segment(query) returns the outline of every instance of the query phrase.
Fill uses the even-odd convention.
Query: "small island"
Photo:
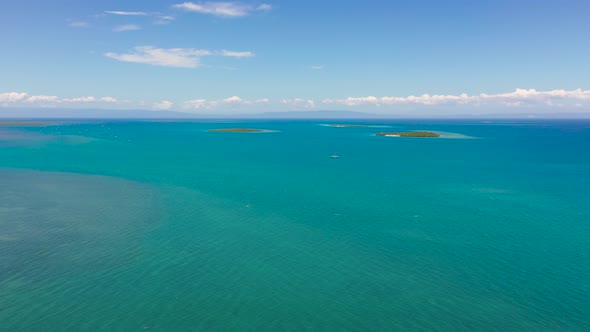
[[[393,137],[409,137],[428,138],[436,138],[440,137],[440,135],[436,133],[427,131],[413,131],[409,132],[381,132],[376,134],[376,136]]]
[[[266,131],[262,129],[246,128],[224,128],[220,129],[212,129],[208,130],[208,132],[227,133],[255,133],[264,132]]]
[[[351,124],[328,124],[327,126],[331,127],[340,128],[365,128],[369,127],[367,125]]]

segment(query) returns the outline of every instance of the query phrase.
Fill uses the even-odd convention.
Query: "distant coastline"
[[[51,123],[49,122],[37,121],[0,121],[0,127],[39,127],[51,125]]]

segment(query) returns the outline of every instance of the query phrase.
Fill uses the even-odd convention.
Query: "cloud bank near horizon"
[[[349,97],[342,99],[323,99],[322,104],[336,104],[351,107],[365,105],[371,105],[380,107],[391,105],[420,105],[424,106],[441,105],[473,105],[498,104],[509,107],[536,106],[540,105],[564,107],[571,103],[575,106],[585,101],[590,101],[590,90],[574,89],[576,90],[559,90],[539,91],[535,89],[523,89],[519,88],[514,91],[509,93],[469,95],[465,93],[458,95],[436,95],[424,94],[417,96],[397,97],[393,96],[377,97],[373,96],[361,97]]]
[[[101,97],[89,96],[63,98],[53,95],[31,95],[25,92],[10,92],[0,93],[0,107],[13,107],[66,108],[87,107],[111,109],[142,109],[169,110],[186,112],[217,111],[226,112],[259,110],[264,106],[264,111],[274,109],[297,110],[340,109],[357,110],[387,114],[398,111],[419,111],[430,110],[434,112],[443,107],[447,113],[449,109],[454,109],[458,113],[468,111],[475,114],[479,110],[500,109],[511,111],[543,110],[545,112],[555,112],[570,111],[590,113],[590,90],[577,89],[571,90],[554,90],[542,91],[534,89],[517,89],[512,92],[493,94],[482,93],[475,95],[464,94],[450,95],[423,94],[418,96],[350,97],[339,99],[326,98],[320,101],[306,98],[285,98],[274,101],[266,97],[256,98],[245,98],[235,95],[222,99],[195,98],[183,101],[171,101],[166,98],[150,101],[139,101],[121,100],[108,96]],[[203,54],[211,51],[201,50],[191,50],[192,54]],[[240,56],[238,53],[227,56]]]

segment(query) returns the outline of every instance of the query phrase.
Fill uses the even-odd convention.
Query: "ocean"
[[[307,331],[590,331],[590,120],[381,120],[254,121],[58,121],[46,126],[0,127],[0,331]],[[423,130],[441,133],[441,138],[376,137],[377,132]],[[263,133],[212,133],[207,130],[235,127],[268,129]],[[361,124],[356,127],[331,128],[334,123]]]

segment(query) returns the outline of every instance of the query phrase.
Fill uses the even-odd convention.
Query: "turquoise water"
[[[63,123],[45,127],[0,128],[0,331],[72,330],[115,331],[261,330],[284,331],[319,330],[377,331],[407,330],[426,331],[590,331],[590,121],[388,121],[378,120],[365,123],[383,127],[337,128],[322,126],[326,121],[214,122],[125,122]],[[376,137],[372,134],[383,131],[430,130],[448,133],[439,139]],[[277,131],[257,134],[207,133],[207,128],[250,127]]]

